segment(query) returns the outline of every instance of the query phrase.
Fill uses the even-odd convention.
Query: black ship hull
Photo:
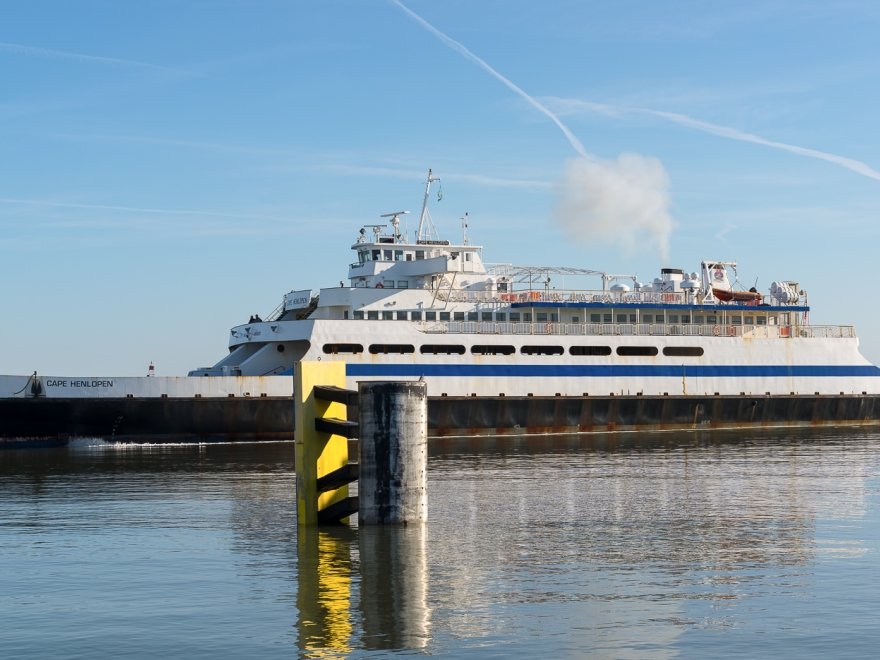
[[[653,430],[690,430],[724,428],[853,425],[874,425],[880,423],[880,395],[700,396],[627,396],[563,397],[434,397],[429,399],[429,435],[438,436],[512,435]],[[292,440],[294,400],[290,397],[230,398],[0,398],[0,438],[5,446],[16,446],[12,439],[63,439],[75,437],[96,437],[111,441],[178,442]]]

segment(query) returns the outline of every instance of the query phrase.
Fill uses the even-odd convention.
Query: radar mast
[[[417,242],[435,237],[436,239],[436,231],[433,226],[428,209],[428,202],[430,193],[431,185],[435,181],[439,182],[441,180],[433,176],[431,168],[429,169],[426,184],[422,209],[419,223],[416,235]],[[442,190],[438,194],[438,202],[442,197]]]

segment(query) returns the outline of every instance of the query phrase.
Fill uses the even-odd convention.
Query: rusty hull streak
[[[857,395],[713,396],[660,396],[623,395],[587,397],[507,397],[499,398],[443,397],[432,399],[429,405],[429,427],[432,437],[473,436],[512,436],[536,434],[546,435],[646,431],[688,431],[714,429],[846,426],[870,426],[880,424],[880,396]]]

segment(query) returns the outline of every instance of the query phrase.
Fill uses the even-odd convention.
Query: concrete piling
[[[425,382],[360,382],[359,387],[359,426],[360,430],[359,453],[359,521],[364,524],[408,524],[425,522],[427,518],[427,390]]]

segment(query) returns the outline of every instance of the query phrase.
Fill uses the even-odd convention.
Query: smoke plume
[[[628,251],[639,251],[647,245],[656,247],[660,260],[668,259],[670,236],[674,223],[670,215],[669,180],[665,170],[658,159],[630,153],[621,155],[614,161],[579,158],[567,162],[565,178],[560,190],[560,202],[556,211],[556,220],[570,238],[588,245],[596,242],[620,247]]]

